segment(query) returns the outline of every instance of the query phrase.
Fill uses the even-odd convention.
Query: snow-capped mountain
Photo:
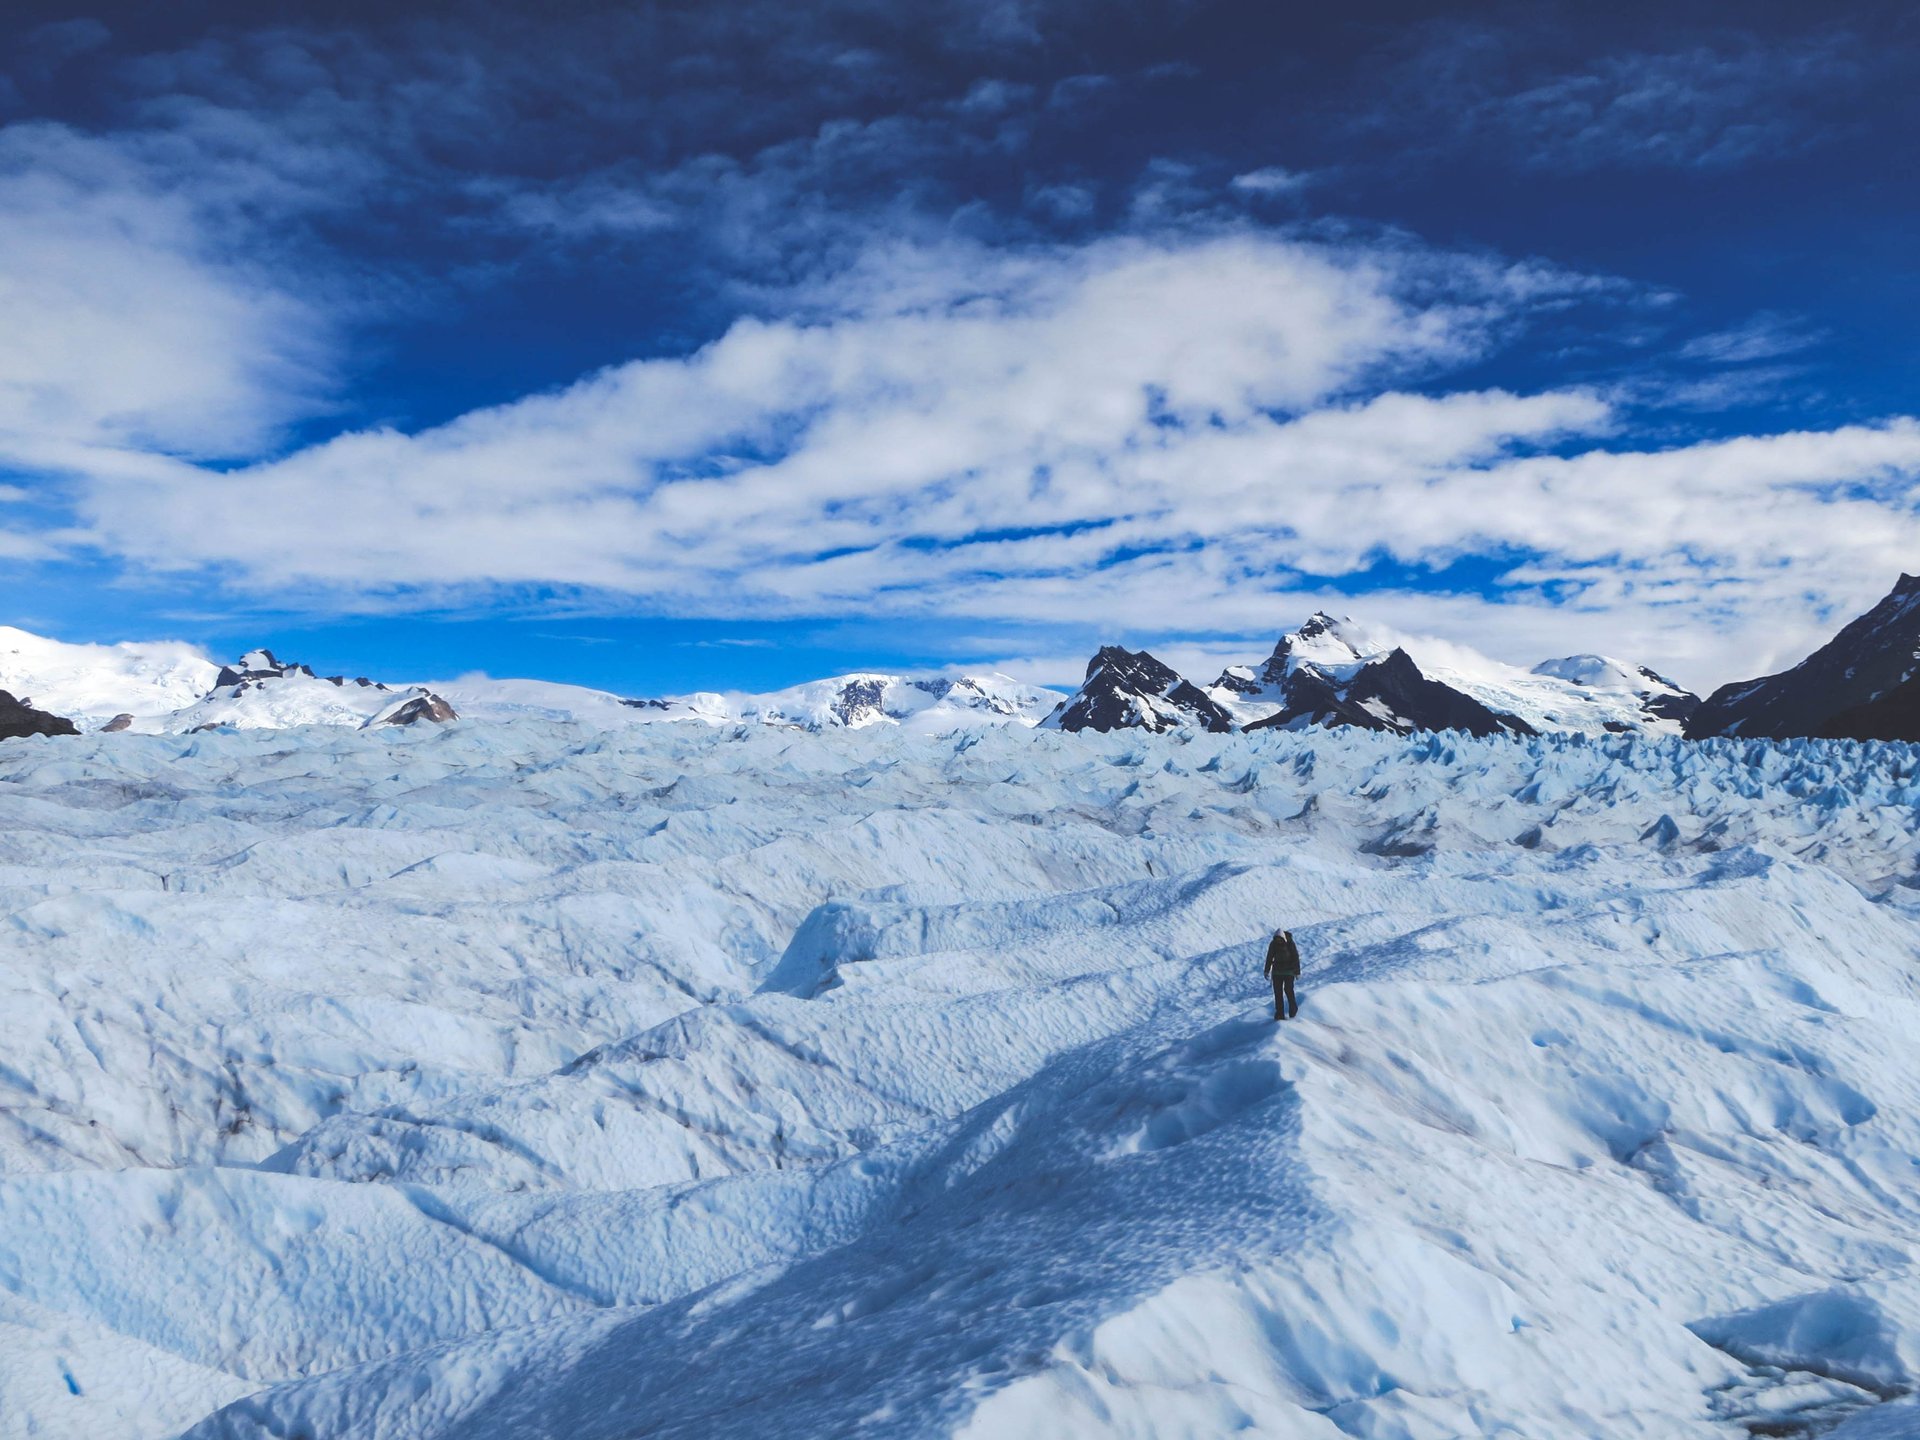
[[[1026,684],[999,673],[920,677],[875,672],[856,672],[768,693],[700,692],[680,697],[622,701],[636,720],[695,720],[713,724],[756,722],[818,730],[893,725],[912,731],[934,734],[995,724],[1036,725],[1061,700],[1058,692]]]
[[[1596,708],[1609,699],[1620,701],[1629,713],[1602,717],[1602,728],[1617,732],[1623,728],[1677,734],[1689,715],[1701,704],[1701,698],[1650,668],[1599,655],[1585,654],[1546,661],[1532,668],[1532,675],[1563,681],[1576,687]]]
[[[423,686],[392,688],[365,678],[319,677],[306,665],[281,661],[267,648],[248,652],[231,665],[219,666],[182,641],[131,642],[114,645],[66,644],[11,627],[0,627],[0,688],[80,731],[179,733],[223,727],[250,729],[316,724],[371,726],[455,718],[452,705]],[[22,730],[12,733],[69,733],[63,730]],[[13,724],[32,723],[16,714]]]
[[[1863,739],[1909,739],[1920,725],[1920,688],[1912,683],[1920,669],[1920,577],[1903,574],[1887,596],[1801,662],[1784,672],[1719,687],[1687,720],[1686,735],[1696,738],[1724,735],[1765,738],[1816,736]]]
[[[121,713],[142,719],[164,715],[194,703],[216,685],[220,669],[193,646],[178,641],[130,642],[112,645],[70,644],[0,625],[0,688],[30,699],[39,708],[74,721],[81,730],[101,729]]]
[[[1106,645],[1089,661],[1082,685],[1041,721],[1047,729],[1106,732],[1140,727],[1157,733],[1185,727],[1214,732],[1227,732],[1235,728],[1234,717],[1214,699],[1147,652]]]
[[[769,692],[707,692],[657,699],[633,699],[588,687],[477,675],[450,682],[391,686],[363,677],[324,676],[261,647],[222,667],[179,641],[111,646],[69,645],[0,626],[0,685],[86,730],[174,733],[225,727],[251,729],[320,724],[366,726],[453,718],[574,720],[606,727],[675,719],[715,724],[762,723],[818,730],[885,725],[933,735],[985,725],[1035,725],[1060,702],[1060,693],[992,672],[926,676],[861,671]]]
[[[218,670],[213,688],[197,701],[158,717],[129,716],[106,727],[141,732],[192,732],[224,727],[240,729],[278,729],[304,725],[348,725],[362,727],[454,719],[457,713],[445,699],[420,685],[395,689],[363,677],[319,677],[306,665],[279,660],[270,650],[256,649]]]
[[[576,721],[606,728],[665,721],[691,721],[712,725],[759,723],[813,730],[893,726],[928,735],[1001,724],[1032,726],[1060,701],[1060,692],[1029,685],[998,673],[926,676],[879,672],[856,672],[770,692],[701,692],[661,698],[629,698],[603,690],[544,681],[473,676],[431,684],[469,719],[502,720],[523,718]]]
[[[1450,729],[1475,733],[1679,733],[1680,723],[1698,699],[1649,669],[1594,654],[1568,657],[1523,670],[1449,642],[1403,636],[1391,630],[1320,612],[1281,639],[1263,665],[1230,667],[1206,691],[1244,727],[1295,728],[1308,725],[1344,725],[1399,732]]]
[[[1531,735],[1535,728],[1509,715],[1495,712],[1470,694],[1425,675],[1404,647],[1385,634],[1354,621],[1317,613],[1296,631],[1283,635],[1262,668],[1232,667],[1207,692],[1225,704],[1231,699],[1241,724],[1249,728],[1301,728],[1309,725],[1342,726],[1407,733],[1417,730],[1461,730],[1481,736],[1505,731]]]

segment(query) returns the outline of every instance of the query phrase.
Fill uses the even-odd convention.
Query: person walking
[[[1294,984],[1301,971],[1300,953],[1290,931],[1281,930],[1274,933],[1267,949],[1263,973],[1273,984],[1276,1022],[1297,1015],[1299,1007]]]

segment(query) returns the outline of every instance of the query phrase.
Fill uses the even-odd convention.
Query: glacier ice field
[[[1278,732],[1225,736],[587,726],[526,720],[381,734],[335,729],[34,739],[0,744],[0,1436],[143,1440],[604,1440],[641,1436],[1297,1437],[1915,1436],[1920,1422],[1920,749],[1898,745]],[[1299,1019],[1276,1025],[1260,964],[1269,931],[1286,925],[1306,955]]]

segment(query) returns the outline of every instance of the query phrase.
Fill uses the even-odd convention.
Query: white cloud
[[[1774,359],[1801,351],[1819,342],[1819,336],[1800,321],[1770,312],[1762,312],[1729,329],[1697,337],[1684,344],[1677,353],[1680,359],[1724,365],[1735,365]]]
[[[744,322],[694,357],[619,366],[564,391],[477,413],[422,434],[353,433],[278,462],[222,474],[125,455],[89,457],[90,512],[106,544],[151,564],[224,563],[256,585],[565,582],[679,599],[696,607],[766,600],[797,608],[819,587],[886,587],[887,548],[913,537],[944,544],[1008,527],[1067,526],[1117,519],[1149,539],[1168,529],[1285,522],[1273,480],[1249,470],[1312,446],[1364,465],[1435,452],[1455,457],[1499,448],[1487,428],[1551,429],[1598,409],[1589,399],[1464,398],[1437,409],[1409,399],[1376,446],[1356,444],[1345,431],[1380,423],[1335,412],[1288,428],[1274,416],[1304,411],[1384,365],[1429,363],[1472,346],[1469,322],[1445,308],[1414,312],[1391,295],[1391,276],[1370,261],[1242,236],[1167,247],[1116,241],[999,272],[999,288],[982,294],[959,272],[936,302],[810,324]],[[285,549],[260,546],[262,529],[301,537]],[[1212,454],[1215,476],[1195,476],[1195,459]],[[864,554],[817,562],[816,553],[840,548]],[[927,555],[921,569],[951,568],[952,557]]]
[[[1264,638],[1323,603],[1478,645],[1515,662],[1592,647],[1719,680],[1795,642],[1818,603],[1866,602],[1920,552],[1920,426],[1911,421],[1704,443],[1651,453],[1600,448],[1619,420],[1608,400],[1586,390],[1413,392],[1395,387],[1479,353],[1527,306],[1556,302],[1551,273],[1470,261],[1437,287],[1435,254],[1322,248],[1247,232],[1016,254],[953,247],[884,257],[807,300],[808,320],[744,321],[692,356],[633,363],[417,434],[356,432],[267,463],[222,472],[78,435],[37,443],[24,458],[78,475],[95,543],[146,567],[214,568],[259,594],[327,593],[363,606],[530,585],[605,592],[657,611],[741,617],[860,615],[959,618],[1136,639],[1172,636],[1219,654],[1223,637]],[[1354,582],[1373,592],[1351,606],[1304,576],[1353,576],[1511,554],[1504,603]],[[1673,635],[1707,623],[1706,643]]]
[[[1245,193],[1267,197],[1296,194],[1310,184],[1313,177],[1308,173],[1289,170],[1281,167],[1270,166],[1235,175],[1230,182],[1232,188]]]
[[[192,203],[159,187],[114,147],[54,126],[14,126],[0,132],[0,380],[0,430],[28,448],[55,441],[128,446],[204,458],[256,453],[280,425],[313,403],[324,327],[308,308],[241,263],[209,253]]]

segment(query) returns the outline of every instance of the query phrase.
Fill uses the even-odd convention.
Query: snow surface
[[[40,1437],[562,1437],[779,1435],[1557,1437],[1920,1434],[1920,1205],[1919,750],[1897,745],[1265,732],[1228,736],[659,725],[607,729],[526,719],[430,728],[87,736],[0,743],[0,899],[0,1434]],[[1277,924],[1293,928],[1307,962],[1299,1021],[1273,1025],[1258,958]]]

